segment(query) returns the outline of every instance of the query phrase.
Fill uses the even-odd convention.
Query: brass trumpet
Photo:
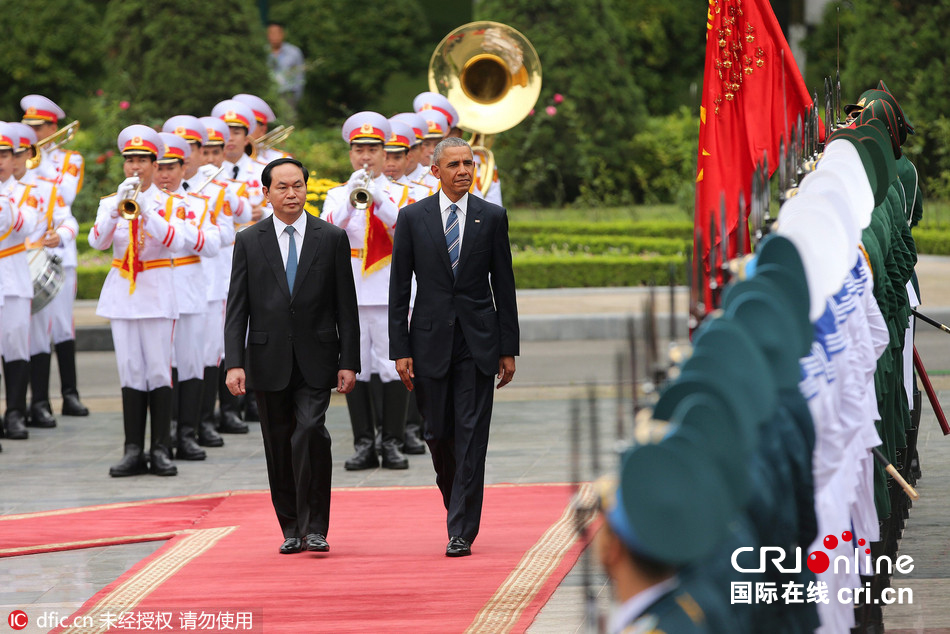
[[[118,202],[119,214],[126,220],[131,221],[137,219],[139,216],[141,211],[140,206],[136,199],[141,191],[142,185],[141,180],[139,180],[131,196],[128,198],[123,199]]]
[[[258,154],[263,151],[271,149],[286,140],[295,129],[294,125],[288,126],[279,125],[256,140],[252,140],[245,148],[245,152],[252,158],[257,158]]]
[[[73,139],[80,126],[78,119],[58,130],[54,133],[32,145],[35,155],[26,161],[28,169],[34,169],[39,166],[42,160],[41,150],[45,149],[52,151],[61,147]]]
[[[224,170],[224,166],[222,165],[209,178],[192,192],[196,194],[200,193],[203,189],[217,178],[220,173]]]
[[[363,180],[358,187],[354,188],[350,193],[349,198],[349,204],[356,209],[361,211],[366,209],[372,203],[372,195],[368,188],[370,183],[373,179],[372,172],[368,171],[368,164],[363,164],[364,175]]]

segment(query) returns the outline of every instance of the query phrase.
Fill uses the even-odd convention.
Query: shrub
[[[685,221],[665,222],[661,221],[639,222],[620,221],[606,222],[560,221],[551,222],[545,221],[510,221],[509,235],[513,241],[518,234],[540,234],[607,235],[645,237],[664,237],[683,240],[692,240],[693,234],[693,226],[691,222]]]
[[[518,288],[603,287],[632,286],[666,282],[669,278],[670,266],[674,266],[677,284],[686,284],[685,259],[673,256],[644,257],[612,255],[593,256],[583,255],[568,257],[553,255],[534,255],[524,254],[513,258],[513,267]]]

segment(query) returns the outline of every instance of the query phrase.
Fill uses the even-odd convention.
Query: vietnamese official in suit
[[[359,327],[355,289],[350,263],[350,245],[344,231],[304,212],[308,171],[296,159],[282,158],[269,163],[262,173],[263,192],[274,208],[274,214],[237,234],[226,310],[225,339],[226,384],[233,395],[253,389],[258,401],[272,502],[285,540],[279,551],[284,554],[308,551],[328,552],[326,537],[329,523],[331,471],[331,440],[324,421],[332,387],[342,394],[351,391],[360,368]]]
[[[461,138],[446,138],[434,149],[431,172],[441,181],[441,191],[401,210],[396,224],[390,283],[390,354],[405,385],[415,391],[446,512],[449,541],[445,555],[453,557],[471,555],[471,544],[478,532],[482,507],[485,465],[493,398],[493,376],[497,373],[499,389],[511,381],[515,371],[515,356],[519,354],[519,328],[506,209],[469,194],[474,174],[474,157],[470,146]],[[409,307],[413,273],[417,281],[417,292],[410,322]]]

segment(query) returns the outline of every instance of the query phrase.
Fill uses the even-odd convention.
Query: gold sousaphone
[[[495,163],[491,148],[494,135],[512,128],[523,120],[536,104],[541,88],[541,67],[538,55],[528,39],[514,28],[498,22],[480,21],[466,24],[450,32],[436,48],[430,60],[428,75],[430,90],[446,96],[459,113],[459,127],[473,134],[469,141],[481,161],[478,178],[482,195],[486,194],[493,180]]]

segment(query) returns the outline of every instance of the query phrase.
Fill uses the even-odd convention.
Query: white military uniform
[[[37,222],[28,240],[31,249],[45,248],[47,253],[60,259],[63,266],[64,284],[62,288],[45,307],[32,315],[30,330],[30,356],[50,353],[50,339],[55,344],[74,338],[72,307],[77,281],[76,270],[77,262],[75,241],[78,233],[78,223],[60,194],[56,183],[31,171],[26,176],[33,186],[38,202]],[[41,247],[47,231],[55,231],[61,240],[58,247]]]
[[[173,254],[173,278],[179,314],[174,333],[174,365],[178,370],[179,381],[202,378],[204,367],[204,341],[207,336],[205,318],[208,306],[207,295],[210,282],[202,262],[206,259],[214,259],[220,249],[220,234],[216,225],[211,222],[210,199],[202,195],[186,194],[180,186],[177,191],[170,194],[174,199],[174,214],[181,223],[184,246]]]
[[[2,280],[3,310],[0,322],[0,349],[6,362],[29,360],[29,342],[30,314],[33,289],[26,250],[26,242],[35,225],[38,201],[32,185],[17,181],[11,176],[0,188],[11,204],[13,221],[0,237],[0,280]]]
[[[171,259],[185,244],[181,223],[171,211],[175,199],[163,193],[153,184],[138,196],[143,216],[134,222],[121,219],[117,213],[118,196],[111,195],[102,199],[98,208],[96,222],[90,230],[88,240],[93,248],[104,250],[112,246],[114,258],[101,292],[96,314],[111,320],[121,386],[141,391],[149,391],[171,385],[172,336],[174,321],[179,316]],[[136,241],[137,272],[133,290],[128,269],[132,259],[128,252],[131,239]]]

